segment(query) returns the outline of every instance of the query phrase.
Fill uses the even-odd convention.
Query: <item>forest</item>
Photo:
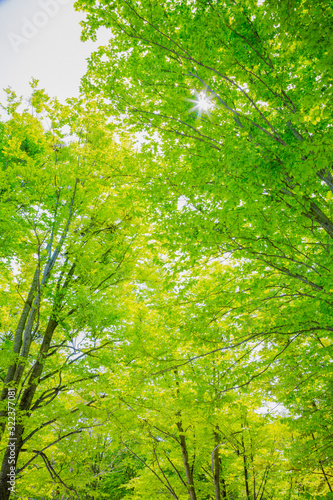
[[[0,413],[1,445],[0,499],[38,500],[326,500],[333,499],[333,172],[333,3],[326,0],[77,0],[74,7],[86,16],[82,26],[82,41],[95,40],[100,28],[110,30],[110,43],[91,53],[78,98],[70,97],[63,103],[32,79],[29,103],[9,88],[1,108],[0,137],[0,366],[1,388]]]

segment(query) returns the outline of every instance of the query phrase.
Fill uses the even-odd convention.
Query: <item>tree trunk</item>
[[[249,488],[249,477],[247,463],[245,446],[243,438],[243,435],[242,437],[242,442],[243,454],[242,452],[243,457],[244,475],[245,482],[246,496],[247,500],[251,500]]]
[[[189,466],[188,454],[185,436],[183,428],[181,418],[177,423],[179,434],[181,448],[184,467],[187,481],[190,500],[196,500],[196,494],[194,486],[193,477],[190,465]]]
[[[28,417],[32,401],[39,383],[39,380],[43,370],[45,356],[49,349],[53,334],[57,326],[57,322],[55,318],[51,318],[48,323],[40,350],[39,356],[32,370],[28,380],[26,389],[23,392],[18,408],[18,417],[23,414]],[[13,435],[9,439],[3,460],[0,475],[0,500],[8,500],[10,496],[11,492],[8,487],[8,480],[11,469],[11,467],[16,467],[17,462],[23,443],[24,423],[16,423]],[[15,456],[12,458],[11,448],[14,450],[15,445]]]
[[[16,469],[16,465],[19,454],[22,447],[22,437],[24,429],[21,424],[16,424],[15,427],[14,436],[10,438],[5,453],[2,464],[0,475],[0,496],[1,500],[8,500],[12,492],[16,491],[16,489],[12,490],[9,489],[11,485],[10,486],[9,479],[12,466]],[[11,450],[15,452],[14,458],[11,452]]]
[[[222,499],[227,499],[227,492],[225,480],[222,476],[221,483],[221,489]]]
[[[219,446],[219,436],[217,432],[214,432],[214,436],[215,446],[213,454],[213,460],[214,468],[213,473],[215,492],[215,500],[221,500],[221,494],[220,473],[220,467]]]
[[[25,327],[35,296],[38,287],[39,271],[39,267],[37,267],[33,279],[28,296],[24,305],[22,313],[15,333],[13,351],[16,356],[18,356],[20,352],[22,344],[22,338]],[[6,400],[9,386],[12,382],[17,368],[16,360],[14,360],[14,363],[9,366],[4,383],[2,391],[0,397],[0,402]],[[5,417],[7,416],[7,409],[0,411],[0,439],[5,429],[6,425]]]
[[[224,479],[221,475],[222,469],[221,459],[219,453],[219,448],[222,443],[220,443],[220,437],[219,433],[215,430],[214,437],[215,447],[213,451],[212,458],[212,472],[214,480],[215,496],[215,500],[227,499],[226,484]],[[216,428],[218,429],[218,425]]]

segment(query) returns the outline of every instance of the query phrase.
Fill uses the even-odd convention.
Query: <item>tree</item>
[[[314,3],[309,1],[275,2],[170,1],[166,2],[123,0],[119,2],[98,2],[79,0],[75,5],[89,15],[83,26],[83,39],[94,36],[100,26],[111,29],[112,36],[109,46],[102,47],[92,55],[83,83],[86,94],[97,96],[110,114],[123,113],[124,134],[142,132],[148,142],[142,146],[142,155],[161,166],[147,185],[147,191],[154,200],[157,220],[163,220],[164,236],[169,238],[169,248],[182,253],[178,268],[183,270],[202,257],[220,259],[233,257],[237,262],[239,276],[237,293],[244,306],[243,316],[238,317],[238,331],[262,332],[266,340],[264,353],[272,354],[266,367],[278,366],[276,378],[284,389],[291,384],[291,393],[302,392],[302,405],[291,405],[287,393],[278,392],[283,402],[306,420],[318,450],[323,442],[330,446],[330,425],[320,426],[320,438],[310,410],[315,403],[318,419],[325,411],[325,420],[332,421],[330,392],[332,379],[331,348],[333,326],[331,318],[332,294],[331,283],[332,265],[331,250],[333,233],[332,210],[332,70],[329,62],[330,30],[333,11],[328,1]],[[290,358],[297,352],[298,374],[304,380],[318,378],[314,390],[306,390],[306,381],[300,390],[290,371]],[[326,362],[320,371],[310,355],[319,349]],[[180,201],[183,206],[180,211],[175,208]]]
[[[1,396],[1,429],[5,450],[2,462],[0,488],[2,500],[9,498],[8,475],[22,453],[26,453],[26,465],[41,457],[55,482],[61,481],[47,456],[47,450],[52,444],[102,423],[101,415],[88,413],[102,394],[94,390],[95,396],[89,396],[102,374],[94,353],[104,349],[111,350],[119,335],[124,311],[122,306],[124,287],[128,280],[135,278],[134,246],[139,246],[139,221],[140,206],[133,195],[133,186],[126,179],[130,165],[125,160],[126,154],[113,143],[93,104],[72,101],[69,106],[61,106],[55,99],[52,103],[47,96],[36,88],[37,82],[33,82],[32,111],[18,111],[19,102],[14,93],[9,93],[9,120],[3,123],[3,132],[1,173],[3,182],[2,199],[2,220],[7,232],[12,228],[10,244],[2,250],[2,299],[9,308],[2,325],[7,329],[2,338],[3,389]],[[73,138],[68,145],[63,130],[67,125]],[[14,414],[17,420],[8,426],[7,413]],[[42,444],[38,438],[46,427],[46,440]],[[14,457],[7,443],[15,445]],[[49,122],[49,130],[43,129],[44,122]],[[26,467],[20,460],[20,471]]]
[[[188,286],[184,277],[166,291],[167,276],[163,274],[137,297],[129,308],[131,314],[128,319],[132,326],[127,332],[127,349],[122,350],[123,357],[116,370],[109,374],[108,389],[110,400],[103,400],[102,405],[109,409],[110,431],[120,441],[114,443],[115,449],[125,446],[142,468],[128,484],[134,491],[134,498],[143,499],[163,494],[171,498],[188,499],[226,498],[235,499],[282,498],[286,500],[329,491],[328,485],[323,484],[324,474],[313,468],[317,457],[310,457],[311,468],[303,469],[294,463],[298,453],[291,455],[290,450],[296,443],[300,448],[306,444],[300,426],[289,430],[294,413],[281,424],[281,414],[264,414],[266,401],[281,409],[280,385],[276,379],[286,360],[302,352],[302,342],[291,344],[285,341],[266,350],[261,334],[249,340],[247,335],[238,343],[240,333],[234,324],[235,318],[222,313],[229,310],[223,307],[220,317],[216,318],[216,309],[222,309],[225,297],[235,306],[231,296],[232,280],[221,283],[222,266],[216,262],[209,268],[192,271],[197,278],[195,284],[187,276]],[[222,286],[225,293],[223,299],[218,291]],[[326,476],[331,474],[331,468],[324,468]],[[234,280],[241,278],[234,268]],[[249,378],[258,381],[256,385],[248,383]],[[274,358],[280,362],[275,371]],[[273,374],[267,370],[271,363]],[[238,316],[243,308],[239,303]]]

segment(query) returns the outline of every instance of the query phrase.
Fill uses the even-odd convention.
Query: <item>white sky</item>
[[[32,77],[40,80],[39,87],[44,88],[50,97],[57,96],[62,102],[65,98],[77,95],[81,78],[86,71],[86,59],[94,49],[103,44],[107,44],[108,34],[106,30],[100,33],[98,43],[80,41],[81,28],[79,23],[83,15],[75,12],[73,6],[75,0],[0,0],[0,102],[4,101],[5,94],[2,89],[10,85],[18,95],[29,96],[29,82]]]

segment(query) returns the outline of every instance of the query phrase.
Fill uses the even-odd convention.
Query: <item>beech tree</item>
[[[2,338],[3,389],[1,396],[1,430],[5,451],[2,462],[0,489],[1,499],[9,498],[8,477],[10,470],[7,418],[7,395],[9,390],[15,391],[16,421],[9,438],[15,440],[15,466],[21,452],[25,452],[27,465],[37,458],[43,458],[50,473],[56,481],[60,480],[47,456],[50,440],[38,443],[38,434],[45,428],[55,442],[101,424],[101,418],[89,419],[87,411],[102,394],[94,388],[102,373],[97,363],[88,364],[87,359],[102,349],[112,350],[122,318],[120,302],[122,284],[134,278],[133,248],[139,229],[132,186],[126,180],[124,158],[126,154],[115,146],[92,105],[72,101],[70,107],[51,102],[44,92],[36,89],[37,82],[33,82],[34,91],[31,100],[32,110],[17,111],[21,102],[10,91],[7,111],[11,117],[3,124],[2,167],[2,201],[4,226],[12,241],[9,250],[5,247],[2,256],[2,301],[6,304],[1,326],[6,333]],[[64,127],[69,127],[72,141],[66,145]],[[86,408],[86,418],[82,418],[82,408]],[[67,395],[57,403],[60,394]],[[43,130],[46,121],[50,130]],[[80,386],[86,389],[80,396]],[[20,471],[26,466],[20,461]],[[61,433],[61,421],[65,429]]]
[[[330,61],[332,6],[328,1],[261,2],[243,1],[170,1],[166,2],[125,0],[115,2],[79,0],[75,5],[89,16],[83,24],[83,39],[93,37],[100,26],[110,29],[110,44],[93,53],[83,83],[86,94],[98,97],[110,114],[122,113],[124,134],[140,132],[146,143],[142,147],[142,156],[160,165],[160,171],[146,188],[154,200],[157,218],[164,217],[164,234],[174,251],[184,253],[177,268],[184,269],[203,257],[221,259],[232,256],[237,262],[239,276],[237,292],[252,312],[238,318],[238,334],[261,332],[266,337],[265,352],[273,354],[267,365],[285,391],[280,393],[283,403],[301,418],[307,430],[313,457],[325,449],[319,461],[331,464],[330,405],[332,384],[331,251],[333,231],[332,212],[332,71]],[[314,354],[322,359],[319,370]],[[297,365],[298,383],[292,376]],[[280,360],[270,364],[280,350]],[[246,315],[251,318],[251,324],[246,322]]]

